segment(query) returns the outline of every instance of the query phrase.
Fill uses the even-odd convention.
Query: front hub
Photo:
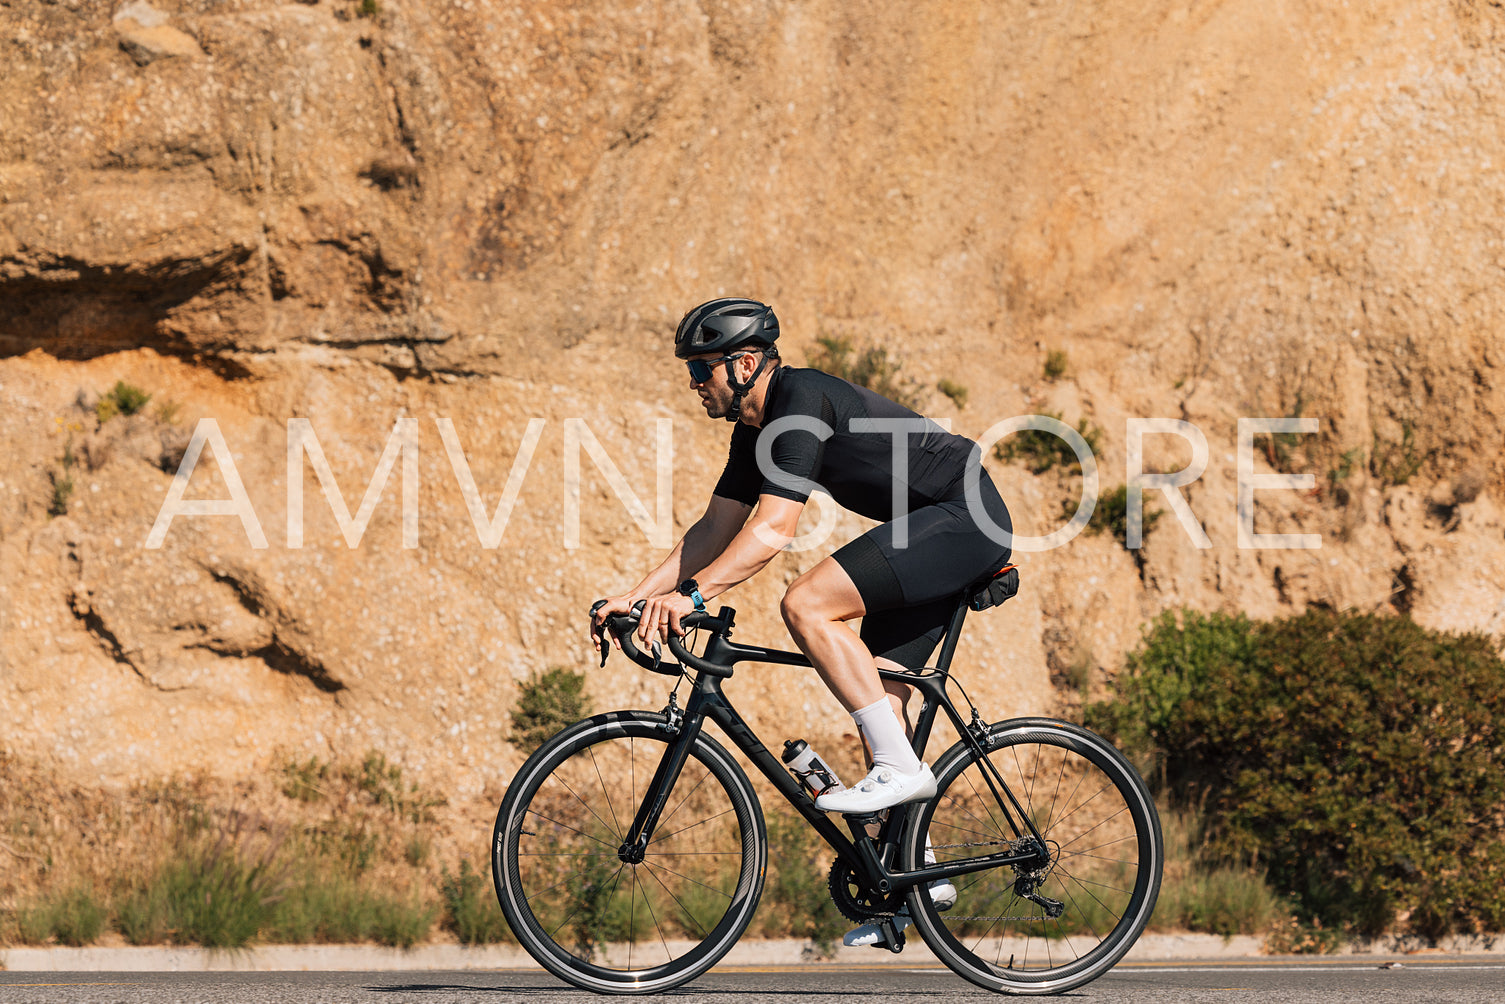
[[[628,843],[624,842],[616,852],[621,862],[634,865],[642,863],[645,857],[646,845],[638,843]]]

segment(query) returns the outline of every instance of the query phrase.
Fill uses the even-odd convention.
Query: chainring
[[[828,889],[833,901],[843,916],[854,922],[865,923],[878,918],[893,916],[903,901],[903,897],[884,896],[869,892],[850,867],[837,858],[828,875]]]

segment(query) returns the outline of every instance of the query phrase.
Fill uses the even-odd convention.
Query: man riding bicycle
[[[598,645],[605,618],[645,601],[637,633],[645,642],[681,633],[680,619],[762,569],[792,538],[810,492],[819,487],[846,508],[880,522],[793,581],[780,606],[793,640],[855,722],[872,755],[872,771],[853,787],[817,797],[818,809],[844,813],[869,813],[936,794],[935,777],[914,753],[907,735],[908,685],[881,681],[876,665],[911,670],[925,665],[943,634],[959,593],[1009,561],[1010,514],[985,470],[976,444],[865,388],[816,370],[782,366],[776,346],[780,325],[771,307],[747,298],[717,298],[687,312],[675,334],[675,355],[684,361],[708,416],[734,422],[728,461],[706,509],[665,560],[629,592],[606,600],[596,612],[591,641]],[[968,505],[967,466],[976,465],[977,493]],[[874,944],[862,927],[848,936],[847,944]],[[847,624],[862,617],[860,637]]]

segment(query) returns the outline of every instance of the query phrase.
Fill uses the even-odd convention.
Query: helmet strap
[[[724,364],[729,386],[733,392],[733,397],[725,417],[727,422],[737,422],[741,415],[741,401],[744,394],[756,383],[770,358],[777,358],[777,350],[771,345],[760,350],[760,357],[757,367],[746,382],[738,382],[734,375],[733,365],[736,360],[729,360]]]

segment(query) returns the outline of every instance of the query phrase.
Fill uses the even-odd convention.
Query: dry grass
[[[440,914],[440,872],[457,852],[454,839],[433,811],[444,803],[402,782],[401,770],[375,753],[358,762],[314,765],[292,763],[257,781],[235,784],[185,778],[112,792],[72,786],[37,766],[0,756],[0,856],[9,859],[0,871],[0,943],[79,944],[118,938],[132,944],[176,943],[231,947],[254,941],[376,942],[407,946],[429,937]],[[320,776],[317,786],[305,783],[310,773]]]

